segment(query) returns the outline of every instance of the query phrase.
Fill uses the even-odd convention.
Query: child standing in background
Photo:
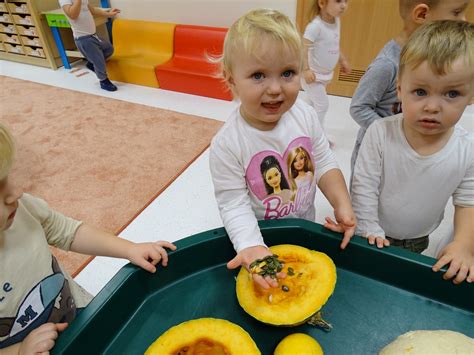
[[[95,72],[100,82],[100,86],[103,90],[110,91],[116,91],[117,87],[108,79],[106,68],[106,61],[113,53],[114,49],[108,40],[101,39],[96,33],[96,28],[93,16],[102,16],[110,18],[120,13],[120,10],[114,8],[109,10],[105,10],[101,8],[96,8],[89,5],[89,0],[59,0],[59,3],[67,17],[71,25],[75,42],[77,47],[87,60],[87,68]]]
[[[302,66],[302,43],[300,35],[291,21],[280,12],[268,9],[260,9],[248,12],[233,24],[226,35],[222,61],[224,78],[235,96],[240,98],[241,104],[231,115],[212,141],[210,151],[210,166],[217,202],[224,225],[237,253],[236,257],[227,264],[231,270],[242,265],[248,269],[252,262],[273,254],[266,247],[257,223],[258,219],[301,218],[315,222],[315,212],[314,201],[318,185],[333,207],[337,223],[328,218],[325,227],[345,234],[340,247],[344,249],[355,231],[355,219],[346,185],[314,110],[304,102],[297,99],[300,87],[300,74]],[[288,155],[295,147],[303,147],[308,153],[308,166],[314,167],[314,177],[309,185],[300,186],[294,193],[294,198],[287,199],[277,194],[268,195],[261,173],[262,161],[278,161],[279,169],[272,169],[272,178],[276,184],[283,180],[281,175],[288,174]],[[276,280],[253,273],[253,280],[264,288],[277,287]]]
[[[348,62],[340,50],[340,18],[348,8],[348,0],[315,0],[312,8],[311,21],[307,26],[304,33],[304,47],[305,51],[302,86],[316,111],[322,127],[324,128],[324,121],[329,106],[329,102],[326,91],[326,87],[332,79],[334,69],[338,62],[340,63],[342,72],[349,74],[351,70]]]
[[[397,81],[398,69],[401,47],[405,44],[412,33],[420,26],[427,21],[449,19],[466,21],[465,12],[471,0],[399,0],[399,12],[404,24],[401,32],[393,39],[388,42],[369,66],[366,72],[361,79],[351,101],[350,110],[351,117],[358,123],[360,127],[352,154],[351,161],[351,173],[353,173],[359,149],[367,128],[378,119],[396,114],[401,111],[399,101],[397,97]]]
[[[98,255],[128,259],[132,263],[150,272],[155,272],[157,264],[168,265],[168,255],[164,248],[177,249],[173,244],[162,241],[143,243],[134,243],[65,216],[49,207],[45,201],[22,192],[8,176],[14,160],[15,150],[14,140],[8,128],[0,122],[0,286],[0,354],[27,354],[48,353],[53,347],[59,332],[63,331],[69,323],[75,319],[78,310],[86,306],[93,297],[83,289],[62,268],[50,251],[49,244],[62,249],[90,255]]]
[[[370,244],[375,244],[380,248],[392,245],[398,246],[420,253],[428,247],[429,236],[441,223],[447,201],[452,196],[455,207],[454,224],[454,238],[438,255],[439,261],[432,267],[435,272],[447,264],[451,264],[443,278],[454,278],[455,283],[474,281],[474,135],[456,124],[474,96],[474,25],[460,21],[445,20],[430,23],[421,27],[414,33],[401,52],[397,91],[403,107],[403,113],[376,121],[367,130],[355,167],[351,191],[354,209],[358,219],[357,233],[367,238]]]

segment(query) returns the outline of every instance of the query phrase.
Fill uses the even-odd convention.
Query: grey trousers
[[[429,236],[425,236],[417,238],[412,239],[408,239],[402,240],[396,239],[386,236],[386,239],[390,241],[390,246],[396,246],[404,248],[416,253],[420,253],[422,252],[428,247],[429,243]]]
[[[107,79],[106,61],[113,53],[114,49],[112,45],[106,40],[100,39],[96,34],[79,37],[75,39],[75,42],[79,51],[83,54],[86,59],[94,65],[94,70],[99,80]]]

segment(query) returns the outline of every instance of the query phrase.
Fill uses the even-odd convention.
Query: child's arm
[[[381,117],[375,110],[375,109],[382,99],[390,89],[393,79],[397,74],[397,69],[391,62],[378,60],[372,63],[362,77],[354,93],[351,101],[350,110],[351,117],[362,127],[367,129],[373,122]]]
[[[352,204],[358,223],[357,229],[356,233],[367,238],[370,245],[376,243],[378,247],[389,246],[389,241],[385,239],[385,232],[379,224],[378,216],[379,200],[379,189],[382,179],[383,165],[383,157],[382,144],[385,138],[381,129],[377,125],[373,125],[368,129],[361,146],[359,154],[355,166],[351,189]]]
[[[75,20],[79,15],[81,10],[82,0],[73,0],[73,4],[71,5],[66,5],[62,6],[62,8],[64,12],[70,19]]]
[[[303,64],[303,76],[305,81],[309,84],[313,82],[315,82],[316,78],[315,74],[311,69],[309,66],[309,48],[313,47],[313,42],[305,38],[303,40],[304,47]]]
[[[346,74],[350,74],[351,72],[351,67],[349,62],[341,50],[340,54],[339,61],[339,62],[342,72]]]
[[[225,228],[237,254],[227,265],[228,269],[233,269],[243,266],[248,270],[251,263],[258,259],[262,259],[272,254],[266,246],[260,231],[255,213],[253,209],[245,178],[245,173],[237,158],[238,153],[232,153],[235,149],[229,146],[230,143],[218,136],[213,140],[210,150],[210,166],[211,174],[214,186],[214,190],[220,214]],[[272,287],[277,287],[277,282],[269,278],[263,278],[259,275],[253,273],[253,278],[255,282],[265,289]]]
[[[102,8],[96,7],[94,7],[90,5],[88,5],[88,7],[90,11],[93,16],[102,16],[110,18],[120,13],[120,10],[116,8],[112,8],[108,10]]]
[[[70,248],[71,251],[90,255],[105,256],[127,259],[132,263],[150,272],[154,273],[157,270],[155,266],[161,262],[163,266],[167,266],[168,260],[168,256],[165,247],[175,251],[176,247],[171,243],[162,241],[143,243],[135,243],[119,237],[107,232],[102,231],[86,224],[82,224],[77,230]]]
[[[315,173],[318,185],[334,209],[337,224],[328,219],[325,227],[337,232],[344,233],[344,237],[341,246],[342,250],[346,247],[354,233],[356,222],[346,185],[343,177],[323,130],[317,117],[316,111],[309,109],[308,114],[313,118],[309,120],[312,126],[312,145],[314,158],[314,162],[316,166]]]
[[[436,272],[440,270],[444,265],[451,264],[443,277],[446,280],[454,278],[453,283],[458,284],[466,280],[470,283],[474,281],[474,207],[469,207],[455,206],[454,225],[454,236],[453,241],[446,246],[440,253],[438,262],[433,266],[432,270]]]
[[[0,355],[20,355],[43,354],[49,354],[49,352],[54,346],[60,332],[64,331],[68,324],[66,323],[45,323],[35,329],[21,342],[0,350]]]
[[[334,213],[336,222],[332,221],[329,217],[326,217],[325,227],[336,232],[345,233],[340,248],[344,249],[347,245],[354,234],[356,225],[356,220],[351,203],[343,175],[339,169],[331,169],[324,174],[320,179],[318,185],[323,193],[334,209]]]

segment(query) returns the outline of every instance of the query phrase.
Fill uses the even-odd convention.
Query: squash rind
[[[210,318],[202,318],[188,321],[187,321],[172,327],[155,340],[146,351],[144,355],[166,355],[171,354],[179,348],[203,338],[211,339],[222,344],[233,354],[262,355],[253,340],[247,332],[238,325],[224,319]]]

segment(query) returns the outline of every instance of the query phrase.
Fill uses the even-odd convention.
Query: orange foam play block
[[[232,95],[219,76],[219,65],[208,59],[222,56],[223,44],[227,29],[223,28],[189,25],[176,25],[174,39],[174,53],[172,59],[165,63],[157,66],[155,70],[157,78],[160,84],[160,88],[180,92],[226,100],[232,100]]]
[[[155,67],[170,60],[173,54],[174,32],[176,24],[122,19],[116,19],[113,23],[112,30],[115,50],[113,56],[107,61],[107,70],[110,79],[123,82],[152,87],[159,87],[155,72]]]

